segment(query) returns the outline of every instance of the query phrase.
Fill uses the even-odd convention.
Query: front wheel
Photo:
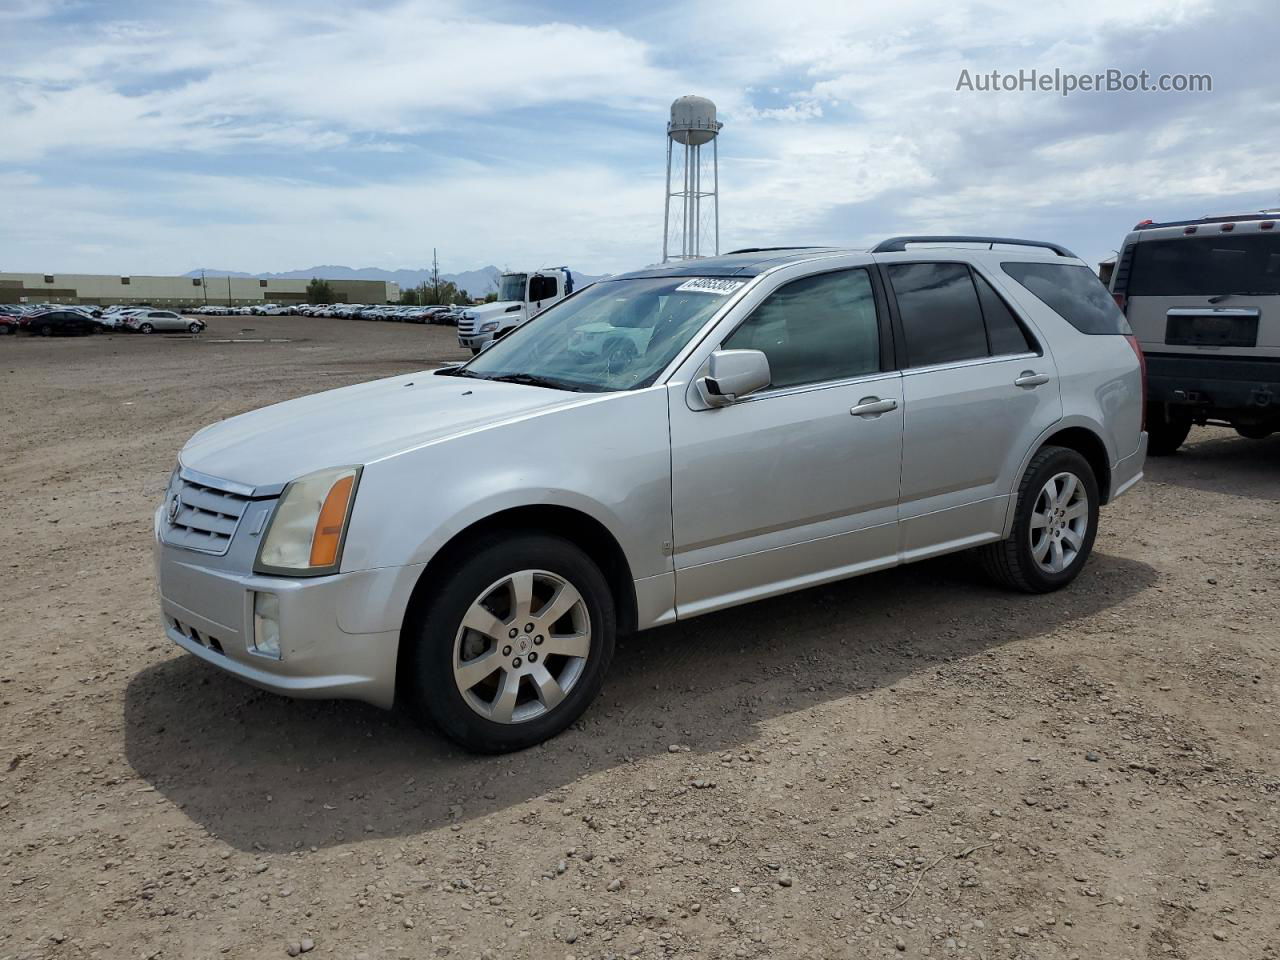
[[[138,329],[140,333],[146,334],[150,334],[154,332],[154,326],[149,323],[141,323]]]
[[[40,336],[45,337],[51,336],[53,332],[52,326],[44,324],[39,327],[38,332]]]
[[[1148,434],[1148,453],[1153,456],[1168,456],[1174,454],[1187,438],[1191,427],[1191,418],[1174,407],[1164,404],[1152,404],[1149,408],[1146,427]]]
[[[1234,428],[1239,436],[1248,439],[1258,440],[1265,439],[1271,435],[1274,431],[1273,427],[1269,425],[1259,424],[1249,424],[1245,425],[1236,425]]]
[[[449,738],[475,752],[498,753],[526,748],[556,735],[575,721],[598,694],[614,650],[616,625],[613,599],[606,580],[594,562],[576,546],[561,538],[540,534],[521,534],[491,537],[472,546],[465,561],[435,588],[434,597],[420,608],[404,640],[414,646],[409,650],[406,692],[419,712],[428,715]]]
[[[980,548],[984,567],[996,581],[1008,587],[1030,593],[1048,592],[1066,586],[1078,575],[1091,552],[1096,534],[1100,500],[1096,477],[1088,462],[1075,450],[1047,445],[1033,457],[1024,474],[1018,490],[1012,534],[1005,540]]]
[[[193,322],[188,325],[189,332],[194,335],[199,333],[204,329],[204,325],[199,322]]]

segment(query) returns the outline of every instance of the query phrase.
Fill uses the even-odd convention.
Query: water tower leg
[[[669,136],[667,142],[668,147],[667,152],[666,187],[664,201],[664,212],[662,254],[662,263],[668,262],[669,219],[670,213],[671,183],[672,141]]]
[[[712,138],[713,150],[713,199],[715,230],[715,255],[719,256],[719,227],[718,204],[718,138]]]

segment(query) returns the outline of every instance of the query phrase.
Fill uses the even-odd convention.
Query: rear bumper
[[[1111,491],[1107,502],[1112,502],[1127,491],[1134,485],[1143,478],[1143,473],[1148,446],[1148,435],[1144,430],[1140,435],[1139,448],[1133,453],[1117,462],[1112,468],[1111,485]]]
[[[1247,410],[1253,414],[1266,413],[1280,417],[1280,358],[1247,358],[1224,356],[1145,353],[1148,378],[1148,398],[1150,402],[1201,408],[1207,411],[1222,410]]]

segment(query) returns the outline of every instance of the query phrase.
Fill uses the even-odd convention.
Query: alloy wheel
[[[1049,573],[1061,573],[1074,562],[1085,542],[1089,524],[1089,502],[1084,483],[1074,473],[1062,472],[1049,479],[1039,492],[1032,511],[1029,530],[1033,557],[1040,568]]]
[[[463,618],[456,635],[452,660],[455,685],[470,709],[495,723],[516,724],[544,716],[561,703],[580,679],[591,651],[592,629],[587,606],[579,590],[561,576],[545,570],[522,570],[494,582],[473,601]]]

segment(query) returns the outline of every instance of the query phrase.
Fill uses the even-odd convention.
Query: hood
[[[256,487],[281,485],[313,471],[338,466],[366,464],[426,443],[537,412],[583,401],[584,395],[517,384],[436,375],[430,370],[305,396],[224,420],[201,430],[190,439],[179,456],[182,466],[208,475]]]
[[[519,301],[497,301],[492,303],[484,304],[465,308],[465,312],[473,316],[478,320],[488,320],[499,319],[510,310],[513,317],[523,310],[524,304]],[[511,310],[514,306],[517,310]]]

